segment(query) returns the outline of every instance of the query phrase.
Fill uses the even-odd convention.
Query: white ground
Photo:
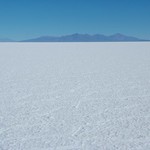
[[[39,43],[1,43],[0,46],[0,150],[150,150],[150,43],[144,43],[139,43],[48,43]]]

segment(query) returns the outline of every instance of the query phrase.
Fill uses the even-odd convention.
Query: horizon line
[[[31,38],[27,38],[18,40],[12,39],[14,38],[4,37],[5,38],[1,37],[0,38],[0,42],[3,42],[1,40],[4,40],[4,42],[8,40],[10,42],[22,42],[23,41],[35,39],[45,37],[59,38],[67,36],[80,35],[85,35],[92,36],[99,35],[107,37],[115,36],[119,36],[117,35],[122,36],[123,36],[135,38],[140,39],[138,40],[150,41],[150,39],[141,38],[136,36],[133,36],[128,34],[124,34],[117,32],[119,33],[109,34],[109,35],[98,33],[93,34],[87,33],[80,33],[77,32],[69,34],[55,35],[43,35],[35,36]]]

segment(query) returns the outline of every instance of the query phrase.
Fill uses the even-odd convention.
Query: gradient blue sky
[[[136,36],[142,38],[150,39],[150,0],[0,0],[0,38],[6,37],[14,39],[19,40],[36,37],[44,35],[62,35],[76,33],[87,33],[92,34],[99,33],[103,34],[108,35],[116,33],[123,33],[123,34]]]

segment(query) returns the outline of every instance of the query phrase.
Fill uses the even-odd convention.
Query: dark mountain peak
[[[77,36],[82,35],[78,33],[74,33],[74,34],[69,35],[72,36]]]
[[[116,33],[110,36],[126,36],[120,33]]]
[[[65,35],[62,37],[69,36],[75,37],[84,36],[92,36],[88,34],[86,34],[75,33],[70,35]]]
[[[107,35],[101,34],[95,34],[92,36],[105,36]]]

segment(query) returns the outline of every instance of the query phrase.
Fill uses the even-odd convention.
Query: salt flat
[[[0,43],[0,150],[150,150],[150,42],[145,42],[123,43],[118,43]]]

